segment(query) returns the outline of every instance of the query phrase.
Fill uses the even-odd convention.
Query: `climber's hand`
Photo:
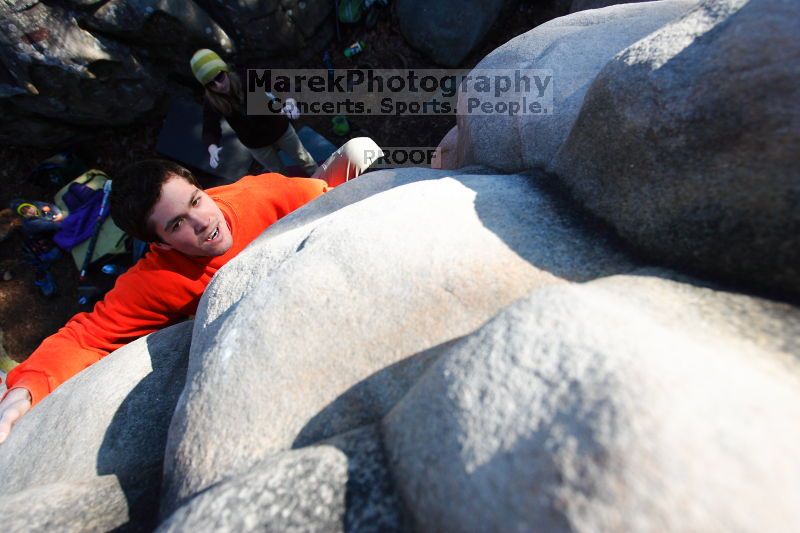
[[[10,433],[13,425],[31,409],[31,398],[30,393],[27,389],[19,387],[11,389],[0,403],[0,443],[4,442]]]
[[[209,163],[212,168],[216,169],[219,164],[219,155],[223,148],[218,146],[214,144],[208,145],[208,151],[210,156]]]

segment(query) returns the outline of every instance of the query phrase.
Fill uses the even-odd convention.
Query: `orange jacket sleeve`
[[[193,313],[205,286],[200,280],[192,281],[170,272],[149,271],[140,264],[120,276],[112,290],[97,304],[92,312],[77,314],[58,332],[44,340],[28,359],[13,369],[7,376],[7,386],[9,390],[15,387],[22,387],[30,390],[33,406],[69,378],[96,362],[109,353],[140,337],[150,333]]]
[[[214,273],[275,221],[326,192],[330,188],[324,181],[310,178],[288,178],[275,173],[244,177],[235,183],[207,190],[223,210],[234,232],[234,244],[226,254],[212,259],[209,263],[198,262],[177,252],[151,252],[131,269],[119,277],[114,287],[90,313],[79,313],[55,334],[45,339],[26,361],[14,368],[7,376],[7,388],[24,387],[30,391],[34,405],[69,378],[93,364],[109,353],[136,339],[194,314],[202,294]]]

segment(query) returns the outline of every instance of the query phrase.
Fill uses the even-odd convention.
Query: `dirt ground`
[[[44,338],[56,331],[81,309],[78,303],[78,269],[67,254],[54,265],[53,270],[58,290],[50,300],[41,295],[33,283],[33,272],[20,256],[23,240],[20,231],[16,231],[0,243],[0,330],[4,335],[5,349],[14,360],[23,361]],[[337,68],[345,68],[368,64],[375,68],[400,67],[404,63],[413,68],[438,68],[406,44],[388,13],[384,11],[376,26],[370,30],[361,25],[341,26],[341,41],[330,44],[329,51]],[[376,116],[351,118],[351,133],[346,137],[336,137],[330,131],[330,117],[300,117],[299,126],[308,124],[338,145],[354,136],[372,136],[380,146],[435,146],[455,123],[455,117],[386,117]],[[155,119],[149,122],[121,128],[98,131],[96,137],[71,147],[89,167],[104,170],[113,178],[113,174],[134,161],[159,156],[155,150],[161,119]],[[0,207],[6,207],[12,198],[51,201],[58,187],[38,185],[27,179],[38,163],[65,147],[37,148],[6,146],[0,148],[0,184]],[[463,67],[471,67],[492,50],[514,37],[558,15],[548,3],[529,0],[503,14],[481,47],[464,62]],[[348,61],[343,57],[342,50],[357,39],[367,42],[366,51]],[[90,274],[89,282],[107,290],[113,285],[113,278],[99,272],[98,264]],[[130,256],[113,258],[115,263],[130,264]],[[320,63],[297,66],[309,68],[322,68]],[[1,280],[4,272],[10,272],[11,280]]]

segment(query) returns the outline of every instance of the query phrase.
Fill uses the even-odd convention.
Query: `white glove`
[[[288,98],[283,108],[282,109],[282,113],[292,120],[298,119],[300,115],[299,109],[297,107],[295,99],[291,98]]]
[[[219,155],[223,148],[213,144],[208,146],[208,151],[210,156],[209,163],[212,168],[216,169],[219,164]]]

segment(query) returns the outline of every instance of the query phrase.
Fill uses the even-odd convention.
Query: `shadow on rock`
[[[175,330],[155,332],[147,338],[147,347],[153,370],[133,388],[117,410],[106,432],[97,457],[97,475],[115,474],[128,504],[130,521],[115,531],[152,530],[157,524],[158,509],[165,448],[170,421],[185,383],[191,332],[191,325],[183,329],[182,334],[175,335]]]
[[[628,272],[641,266],[633,252],[606,224],[573,201],[556,176],[535,169],[525,175],[459,176],[455,178],[476,193],[474,202],[476,213],[486,229],[492,232],[517,254],[536,268],[566,281],[584,282],[603,277]],[[513,193],[497,194],[503,189],[517,189]]]
[[[389,365],[352,386],[311,419],[302,429],[292,443],[292,449],[302,448],[353,428],[377,422],[400,400],[434,361],[450,346],[459,339],[455,339],[411,356],[394,364]]]

